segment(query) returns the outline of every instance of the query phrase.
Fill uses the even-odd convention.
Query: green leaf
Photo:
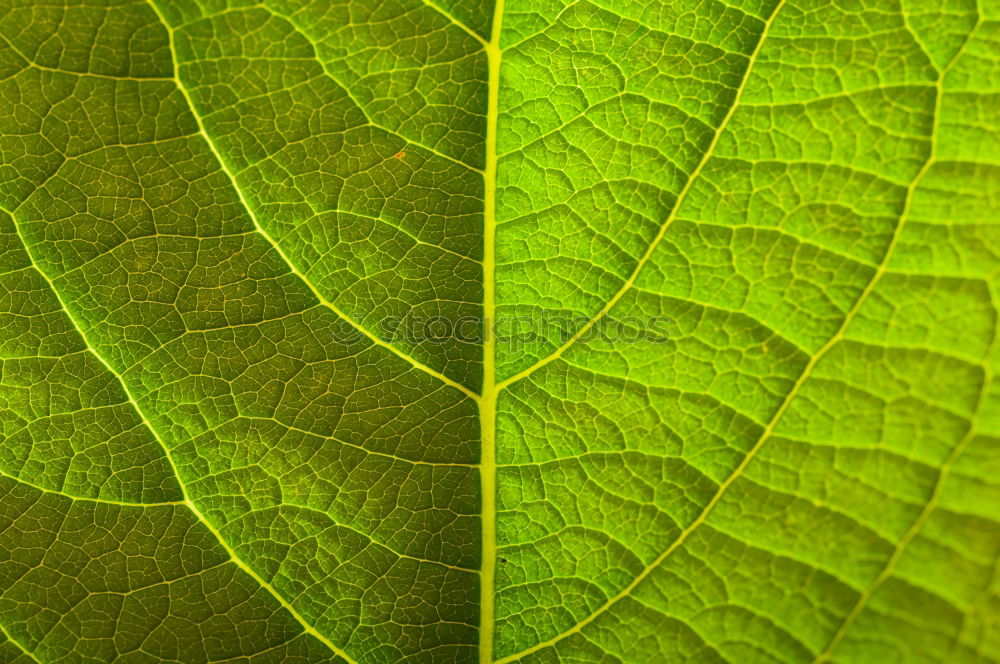
[[[995,0],[472,0],[88,0],[77,2],[0,1],[0,662],[28,663],[645,663],[674,662],[974,664],[1000,661],[1000,345],[1000,4]]]

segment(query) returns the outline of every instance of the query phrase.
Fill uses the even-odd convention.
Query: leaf
[[[993,0],[814,2],[807,0],[575,0],[201,1],[0,2],[0,662],[344,662],[607,662],[1000,663],[1000,352],[996,338],[1000,253],[1000,6]]]

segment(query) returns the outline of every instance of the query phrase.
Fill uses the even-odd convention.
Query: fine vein
[[[495,664],[507,664],[539,650],[551,646],[569,636],[579,632],[619,601],[628,595],[685,540],[688,534],[695,529],[713,508],[729,485],[740,475],[756,451],[768,436],[796,390],[826,347],[823,348],[805,370],[793,389],[755,446],[729,478],[721,484],[716,494],[699,516],[673,543],[616,595],[609,599],[597,609],[568,629],[547,640],[538,643],[521,651],[498,660]],[[553,354],[500,384],[501,389],[526,376],[539,367],[555,359],[609,311],[634,282],[639,272],[652,253],[673,220],[692,184],[709,158],[725,128],[738,106],[744,88],[770,29],[786,0],[782,0],[775,7],[764,28],[748,63],[744,76],[733,103],[697,167],[685,185],[667,220],[628,280],[603,309],[584,326],[579,333],[569,340]]]
[[[992,380],[992,372],[989,360],[997,343],[997,318],[994,312],[993,335],[985,354],[984,374],[969,427],[964,436],[948,455],[939,471],[929,498],[919,514],[899,541],[878,576],[860,594],[856,602],[821,654],[814,660],[814,664],[822,664],[830,660],[842,640],[876,590],[890,577],[904,551],[922,528],[938,504],[943,489],[952,467],[976,435],[976,421],[983,409]],[[945,77],[959,59],[981,24],[982,14],[960,47],[940,72],[936,81],[934,113],[930,139],[930,154],[909,187],[898,227],[884,259],[872,283],[877,282],[882,276],[894,250],[901,230],[910,214],[915,191],[932,166],[937,160],[938,137],[941,121],[941,112]]]
[[[359,331],[373,343],[392,352],[412,366],[436,378],[447,385],[460,391],[476,401],[480,396],[465,386],[432,368],[375,335],[325,297],[305,274],[300,271],[280,246],[264,229],[246,198],[235,177],[207,131],[188,90],[181,80],[174,42],[174,31],[153,1],[148,0],[167,31],[173,63],[174,82],[185,99],[191,113],[197,124],[200,134],[218,163],[222,171],[228,178],[242,206],[246,211],[259,235],[266,240],[293,274],[297,276],[309,289],[319,302]]]
[[[235,551],[191,499],[185,483],[173,458],[170,447],[165,443],[146,415],[121,374],[98,352],[71,313],[52,280],[39,266],[31,252],[30,246],[21,233],[16,217],[12,217],[15,229],[32,264],[45,281],[75,330],[90,353],[117,381],[132,407],[162,450],[180,488],[184,503],[193,514],[213,535],[229,556],[232,561],[272,595],[303,627],[304,631],[317,638],[337,654],[353,664],[352,660],[310,624],[265,580],[237,556]]]
[[[780,1],[765,24],[756,46],[749,58],[742,80],[737,90],[732,104],[716,130],[710,143],[681,190],[669,214],[637,263],[626,281],[597,314],[592,317],[573,335],[553,352],[520,372],[502,381],[497,388],[501,390],[528,376],[538,369],[557,359],[606,315],[633,286],[638,276],[653,254],[675,219],[683,203],[705,165],[711,157],[720,139],[740,104],[740,100],[754,65],[774,20],[785,0]]]

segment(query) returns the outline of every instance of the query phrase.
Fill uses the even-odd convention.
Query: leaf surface
[[[185,1],[0,3],[0,662],[162,662],[480,662],[1000,663],[1000,404],[997,305],[1000,290],[1000,5],[988,0],[817,3],[805,0],[589,0]]]

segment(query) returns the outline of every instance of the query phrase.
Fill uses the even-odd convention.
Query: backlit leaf
[[[624,663],[1000,663],[1000,341],[1000,4],[992,0],[291,0],[0,0],[0,663]]]

